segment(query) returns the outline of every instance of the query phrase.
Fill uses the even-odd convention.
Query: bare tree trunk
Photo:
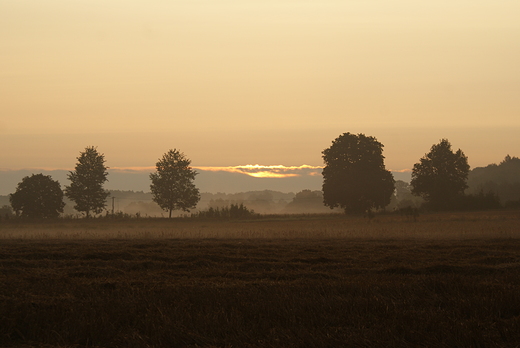
[[[172,209],[169,209],[169,217],[171,220],[172,214]]]

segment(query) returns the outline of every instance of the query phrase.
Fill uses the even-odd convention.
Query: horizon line
[[[191,168],[206,171],[219,171],[236,172],[260,170],[291,171],[310,169],[323,169],[325,166],[314,166],[305,164],[297,166],[273,165],[247,164],[246,165],[228,166],[191,166]],[[0,172],[29,171],[33,170],[36,171],[40,170],[43,171],[73,171],[75,168],[57,167],[19,167],[17,168],[0,168]],[[107,170],[112,171],[118,171],[122,172],[127,171],[133,171],[137,172],[144,171],[156,171],[156,166],[118,166],[116,167],[107,167]],[[388,169],[389,171],[401,173],[412,172],[408,167],[404,169]]]

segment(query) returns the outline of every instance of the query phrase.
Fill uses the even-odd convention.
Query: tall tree
[[[412,173],[411,185],[413,194],[424,198],[429,204],[432,209],[437,210],[449,209],[454,200],[458,196],[463,195],[466,188],[468,187],[466,183],[470,167],[466,156],[460,149],[455,152],[452,151],[450,142],[446,139],[442,139],[439,143],[432,146],[430,152],[426,154],[419,162],[415,164]]]
[[[322,152],[325,165],[323,172],[323,190],[324,204],[330,208],[341,207],[347,213],[351,212],[356,213],[368,212],[373,209],[382,208],[389,204],[394,188],[395,181],[391,172],[385,169],[384,160],[382,153],[383,145],[373,137],[368,137],[363,134],[344,133],[334,140],[330,148],[326,149]]]
[[[182,153],[176,149],[173,149],[164,154],[162,158],[156,164],[156,172],[149,175],[152,182],[150,186],[154,201],[164,210],[169,212],[169,219],[172,215],[172,211],[177,210],[189,211],[189,209],[195,208],[200,198],[199,191],[195,186],[193,182],[197,172],[190,167],[191,161]]]
[[[29,177],[24,177],[17,187],[16,192],[10,195],[9,199],[12,207],[16,214],[29,218],[57,218],[63,211],[65,204],[62,199],[64,195],[59,182],[53,180],[51,176],[47,176],[42,174],[34,174]]]
[[[84,152],[81,152],[79,157],[77,157],[78,162],[74,171],[69,172],[68,178],[71,182],[71,186],[66,186],[65,190],[66,196],[77,204],[73,208],[80,212],[84,212],[88,219],[91,212],[98,214],[102,212],[106,205],[106,200],[110,193],[103,189],[103,185],[107,180],[108,172],[105,163],[104,155],[99,153],[96,147],[91,146],[86,148]]]

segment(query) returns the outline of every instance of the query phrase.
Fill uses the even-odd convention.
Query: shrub
[[[258,216],[254,211],[249,209],[241,203],[242,204],[232,204],[228,206],[220,208],[219,207],[215,208],[211,207],[209,209],[192,214],[191,216],[197,218],[202,218],[225,219],[237,219],[250,218]]]

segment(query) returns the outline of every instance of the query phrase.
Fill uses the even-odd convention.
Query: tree
[[[81,152],[79,157],[77,157],[78,162],[74,171],[69,172],[68,178],[71,182],[71,186],[66,186],[65,190],[66,196],[77,204],[73,208],[80,212],[84,212],[88,219],[91,212],[98,214],[102,212],[106,205],[106,200],[110,193],[103,189],[103,185],[107,179],[108,174],[107,169],[109,168],[104,165],[105,161],[104,155],[99,153],[96,147],[87,147],[84,152]]]
[[[191,161],[182,153],[175,149],[173,149],[164,154],[162,158],[156,164],[156,172],[149,175],[152,182],[150,186],[154,201],[164,210],[169,212],[169,218],[171,218],[173,210],[181,210],[189,212],[189,209],[195,208],[200,198],[199,191],[195,186],[193,182],[197,173],[190,167]]]
[[[325,165],[323,172],[323,194],[324,204],[332,209],[339,206],[347,213],[351,212],[356,213],[369,212],[373,209],[382,208],[389,204],[394,188],[395,181],[391,172],[385,169],[382,151],[383,145],[373,137],[368,137],[363,134],[344,133],[334,140],[330,148],[326,149],[322,152]]]
[[[442,139],[439,144],[432,145],[430,152],[420,159],[420,162],[415,164],[412,173],[411,185],[413,194],[424,198],[433,210],[442,210],[449,209],[457,196],[463,195],[466,188],[468,187],[466,183],[468,177],[469,169],[468,159],[460,149],[456,152],[452,152],[451,145],[447,139]]]
[[[59,182],[54,180],[49,176],[41,174],[34,174],[29,177],[24,177],[17,187],[16,192],[10,195],[9,199],[12,207],[16,214],[29,218],[57,218],[63,211],[65,204],[62,199],[64,195]]]
[[[507,204],[508,201],[518,201],[520,198],[520,158],[508,155],[498,164],[491,164],[485,167],[478,167],[473,169],[469,172],[467,184],[469,186],[466,192],[477,195],[481,192],[488,193],[492,192],[498,194],[501,204]]]

